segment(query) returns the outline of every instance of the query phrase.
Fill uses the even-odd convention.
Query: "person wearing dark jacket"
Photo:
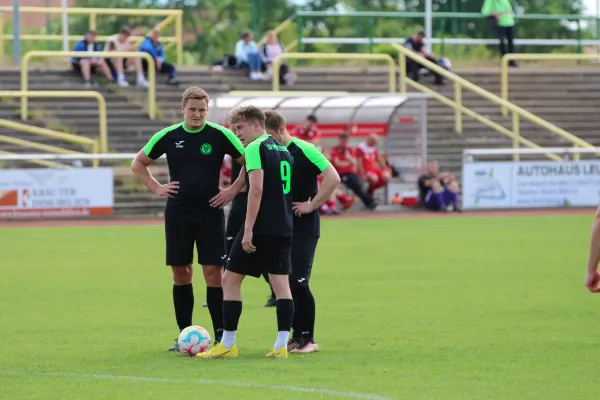
[[[155,64],[154,66],[157,72],[163,74],[168,74],[169,78],[166,84],[179,85],[176,74],[176,70],[174,65],[165,61],[164,50],[162,44],[159,42],[160,34],[159,30],[153,30],[150,34],[143,42],[139,49],[139,51],[147,53],[153,57]],[[148,68],[148,64],[146,60],[142,61],[143,70],[147,72]]]
[[[93,72],[98,68],[102,70],[107,80],[112,81],[114,80],[110,70],[104,58],[99,57],[95,58],[91,58],[73,57],[71,61],[74,70],[81,74],[86,88],[92,87],[91,74]],[[75,43],[74,51],[81,52],[99,52],[103,51],[102,46],[96,40],[96,31],[91,30],[86,33],[85,38]]]

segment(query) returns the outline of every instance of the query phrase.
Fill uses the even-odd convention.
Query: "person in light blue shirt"
[[[236,44],[235,51],[235,55],[237,62],[237,68],[248,69],[250,79],[255,80],[263,79],[261,58],[258,53],[257,46],[253,39],[254,39],[252,31],[247,31],[242,34],[241,39]]]

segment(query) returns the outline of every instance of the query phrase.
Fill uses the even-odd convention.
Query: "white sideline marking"
[[[83,374],[75,373],[20,371],[0,371],[0,375],[37,376],[48,376],[72,378],[115,380],[119,380],[139,382],[178,383],[189,383],[201,385],[217,385],[237,387],[244,387],[260,389],[275,389],[299,392],[322,394],[347,398],[352,398],[366,400],[393,400],[390,398],[384,397],[377,395],[362,393],[348,392],[338,391],[321,388],[300,387],[285,385],[274,385],[250,383],[235,381],[226,381],[202,379],[183,379],[167,378],[145,377],[127,376],[103,374]]]

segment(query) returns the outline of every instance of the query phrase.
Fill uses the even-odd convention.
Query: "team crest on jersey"
[[[203,143],[200,148],[200,152],[205,155],[208,155],[212,153],[212,146],[208,143]]]

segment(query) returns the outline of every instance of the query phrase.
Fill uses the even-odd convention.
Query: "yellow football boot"
[[[195,356],[204,359],[210,359],[231,358],[238,358],[238,349],[236,343],[230,348],[225,348],[223,342],[219,343],[211,349],[207,351],[198,354]]]
[[[273,349],[272,349],[267,353],[266,358],[288,358],[288,353],[287,346],[284,346],[277,350]]]

